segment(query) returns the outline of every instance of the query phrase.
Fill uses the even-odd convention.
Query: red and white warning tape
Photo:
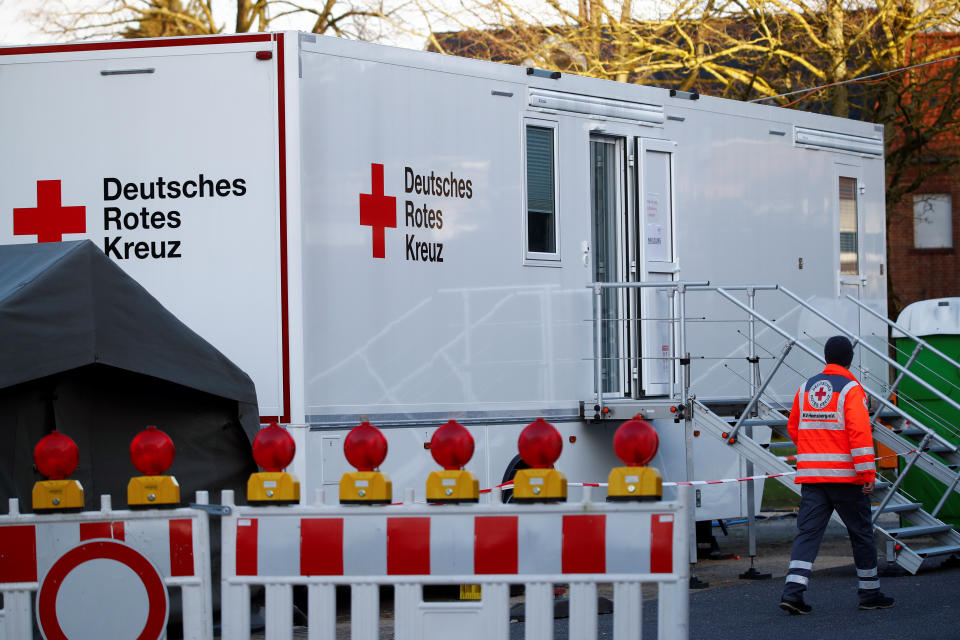
[[[661,486],[697,486],[744,482],[790,476],[795,475],[795,471],[780,473],[749,476],[750,477],[719,479],[715,480],[704,480],[669,482],[663,482]],[[607,487],[609,483],[595,482],[577,483],[571,482],[567,486],[576,487]],[[893,457],[905,456],[919,452],[915,449],[906,452],[877,457],[876,460],[880,460]],[[503,489],[509,489],[514,486],[511,480],[493,487]],[[797,461],[797,455],[779,456],[780,461]],[[480,493],[490,493],[493,488],[480,489]]]

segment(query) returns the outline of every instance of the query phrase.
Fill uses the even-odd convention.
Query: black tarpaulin
[[[44,479],[33,471],[32,450],[38,440],[55,427],[76,441],[80,451],[80,465],[73,475],[85,488],[87,509],[99,507],[99,494],[111,494],[115,508],[126,506],[126,486],[130,477],[138,474],[129,459],[129,441],[147,425],[154,425],[172,437],[177,454],[170,472],[178,478],[184,502],[192,501],[195,490],[243,489],[249,473],[256,471],[249,445],[259,426],[255,388],[250,378],[212,346],[186,326],[89,241],[0,246],[0,498],[20,497],[23,510],[28,510],[33,481]]]

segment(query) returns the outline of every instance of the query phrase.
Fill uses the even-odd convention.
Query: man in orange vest
[[[895,600],[880,593],[869,493],[873,493],[875,478],[874,452],[866,395],[856,378],[848,370],[853,359],[853,346],[845,336],[834,336],[826,342],[824,354],[827,365],[823,372],[805,381],[795,396],[788,423],[788,431],[797,448],[796,483],[802,484],[801,499],[798,515],[798,533],[793,544],[789,569],[779,607],[793,615],[809,614],[813,609],[803,599],[822,538],[832,513],[835,509],[848,530],[858,577],[859,608],[865,610],[891,608]]]

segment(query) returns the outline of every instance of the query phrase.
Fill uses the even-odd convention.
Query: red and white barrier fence
[[[399,640],[454,635],[460,640],[475,638],[506,640],[509,636],[509,585],[525,584],[526,638],[536,640],[553,638],[553,583],[570,583],[570,638],[596,639],[597,582],[614,584],[614,638],[633,639],[641,637],[641,583],[659,583],[658,629],[660,638],[687,638],[689,568],[687,559],[690,513],[689,490],[681,490],[677,502],[608,503],[592,501],[588,487],[581,503],[524,505],[502,504],[495,493],[491,503],[465,506],[414,504],[412,492],[403,506],[326,506],[320,494],[314,506],[262,507],[234,506],[232,492],[224,492],[223,502],[232,512],[223,518],[222,607],[224,640],[249,639],[250,585],[263,585],[266,590],[266,621],[268,638],[292,638],[291,611],[293,585],[307,585],[311,640],[335,638],[335,586],[351,586],[351,637],[357,640],[373,640],[379,636],[379,585],[395,586],[394,633]],[[474,602],[423,602],[422,586],[433,584],[481,584],[482,600]]]
[[[168,589],[180,588],[183,605],[183,637],[192,640],[209,640],[213,637],[208,517],[205,511],[188,508],[132,511],[112,509],[109,496],[101,496],[101,510],[77,513],[20,514],[18,500],[10,499],[9,514],[0,517],[0,589],[4,603],[0,628],[0,638],[13,640],[33,637],[32,593],[36,592],[36,623],[47,640],[74,638],[162,637],[166,633],[169,611]],[[207,492],[197,492],[197,504],[207,503]]]

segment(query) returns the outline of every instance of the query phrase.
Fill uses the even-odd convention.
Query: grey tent
[[[259,426],[255,388],[250,378],[212,346],[186,326],[89,241],[0,246],[0,500],[19,496],[23,510],[29,510],[33,482],[44,479],[33,470],[32,450],[38,440],[55,427],[75,440],[80,450],[80,466],[72,476],[84,485],[87,509],[99,507],[99,494],[111,494],[115,508],[126,506],[126,485],[132,475],[139,475],[129,459],[130,440],[147,425],[155,425],[173,438],[177,456],[169,472],[178,477],[184,502],[192,501],[195,490],[233,488],[242,496],[248,475],[256,470],[249,445]]]

